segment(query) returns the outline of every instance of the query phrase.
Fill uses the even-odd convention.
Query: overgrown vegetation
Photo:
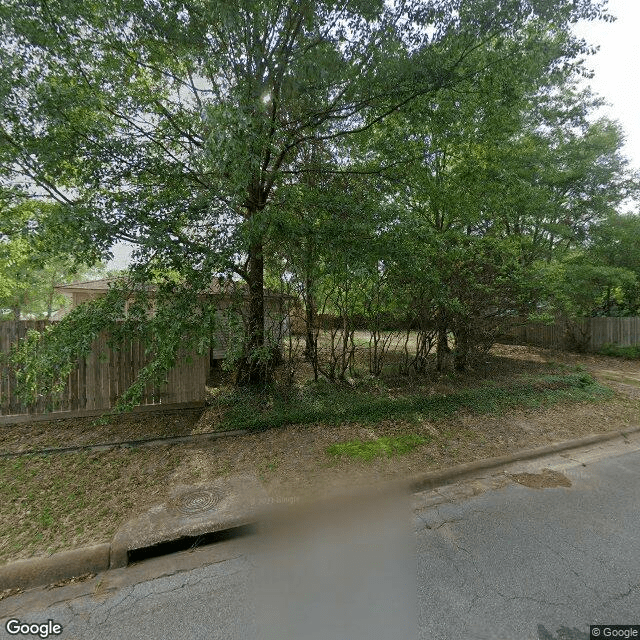
[[[375,423],[385,420],[404,419],[420,416],[423,420],[436,420],[464,411],[479,414],[500,412],[517,407],[535,407],[546,406],[564,400],[581,401],[611,397],[612,392],[598,383],[586,373],[577,372],[564,375],[552,375],[524,377],[508,385],[487,384],[442,395],[431,395],[423,390],[419,392],[404,391],[392,393],[382,385],[346,388],[324,383],[312,384],[285,395],[275,387],[258,394],[246,389],[229,389],[218,393],[212,401],[220,413],[219,429],[224,430],[246,429],[261,430],[293,424],[310,424],[319,423],[335,425],[352,422]]]
[[[640,346],[627,346],[625,347],[612,344],[607,344],[600,348],[599,353],[602,355],[618,357],[629,359],[640,359]]]
[[[142,334],[152,360],[120,402],[121,410],[134,406],[144,386],[161,381],[181,347],[205,350],[211,343],[216,304],[203,301],[213,283],[242,284],[226,362],[238,384],[267,385],[283,356],[291,375],[303,355],[316,380],[344,381],[353,375],[357,329],[367,331],[368,373],[381,376],[394,342],[403,343],[403,374],[424,374],[433,348],[438,371],[465,371],[486,353],[503,323],[533,313],[633,313],[640,300],[633,219],[614,212],[636,192],[637,180],[621,153],[623,136],[617,123],[591,118],[601,101],[580,86],[590,45],[573,35],[573,25],[582,20],[611,20],[602,0],[433,1],[383,2],[376,0],[206,1],[177,4],[123,0],[29,4],[7,0],[0,9],[0,176],[0,241],[5,248],[17,233],[37,257],[40,238],[64,238],[64,249],[88,263],[108,258],[116,242],[127,241],[135,247],[127,285],[115,288],[122,308],[151,284],[158,289],[153,305],[128,305],[126,330]],[[52,390],[97,326],[118,335],[121,317],[102,313],[96,301],[93,312],[75,314],[39,338],[17,356],[25,396],[36,398],[41,381]],[[267,289],[292,295],[284,301],[297,315],[303,351],[286,344],[281,353],[267,326]],[[330,334],[326,345],[317,342],[324,329]]]

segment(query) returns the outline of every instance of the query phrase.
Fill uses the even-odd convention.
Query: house
[[[212,361],[221,360],[225,358],[231,330],[230,316],[228,312],[239,294],[246,299],[247,295],[243,292],[244,286],[239,283],[222,286],[217,282],[213,282],[206,293],[200,295],[204,297],[210,297],[218,307],[216,314],[220,318],[221,329],[215,332],[211,354]],[[289,332],[289,321],[288,310],[292,297],[269,290],[265,290],[265,329],[274,343],[280,343],[282,339]],[[105,295],[116,280],[107,278],[96,280],[70,283],[55,286],[55,290],[69,298],[72,305],[67,309],[57,313],[56,319],[60,319],[78,305]],[[154,287],[149,285],[149,290],[152,294]]]

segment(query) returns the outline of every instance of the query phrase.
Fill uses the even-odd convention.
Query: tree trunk
[[[463,372],[466,370],[469,350],[469,338],[468,331],[465,327],[456,331],[455,336],[456,346],[455,344],[454,366],[456,371]]]
[[[446,355],[450,353],[450,349],[448,345],[447,328],[444,323],[440,323],[438,327],[437,344],[436,355],[437,353],[437,371],[442,372],[445,368],[445,361]]]
[[[12,310],[14,318],[15,321],[19,321],[21,316],[21,308],[18,306],[14,307],[13,306]]]
[[[305,323],[306,327],[305,346],[305,354],[313,368],[316,383],[318,379],[317,340],[317,334],[316,330],[317,314],[313,292],[313,282],[311,276],[307,275],[305,283],[306,297],[306,312]]]
[[[55,283],[56,279],[54,275],[50,283],[50,288],[49,293],[47,299],[47,317],[45,318],[50,322],[53,311],[53,304],[55,293]]]
[[[306,327],[305,350],[306,357],[313,363],[315,356],[316,347],[315,342],[315,318],[316,316],[313,301],[308,300],[306,310]]]
[[[48,298],[47,303],[47,313],[46,320],[50,322],[53,311],[53,293],[51,293]]]
[[[247,275],[249,299],[248,303],[247,336],[244,355],[239,365],[237,380],[239,384],[258,385],[268,383],[270,366],[264,350],[265,342],[264,291],[264,263],[262,239],[252,242],[249,249],[248,271]]]

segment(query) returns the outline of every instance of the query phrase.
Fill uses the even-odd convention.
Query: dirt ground
[[[43,421],[0,426],[1,439],[0,446],[0,454],[30,451],[41,449],[119,442],[120,441],[187,435],[191,433],[201,416],[202,410],[189,410],[182,412],[174,412],[164,415],[160,413],[144,413],[126,414],[115,417],[109,424],[100,424],[92,417],[63,419],[52,422]]]
[[[502,362],[504,370],[495,374],[506,378],[515,371],[534,371],[549,362],[583,366],[599,381],[617,391],[613,398],[596,402],[562,403],[538,409],[520,409],[485,415],[463,413],[441,420],[382,421],[378,424],[295,425],[247,435],[222,438],[197,445],[181,445],[24,457],[0,461],[0,483],[4,505],[0,509],[0,562],[111,540],[118,527],[131,517],[164,500],[171,486],[178,484],[198,484],[225,475],[249,473],[257,475],[271,497],[284,498],[317,495],[336,485],[358,485],[422,472],[595,433],[640,425],[640,363],[599,356],[581,356],[525,347],[497,345],[491,353],[493,370]],[[207,430],[207,413],[190,412],[184,414],[145,416],[141,414],[124,417],[107,426],[96,426],[88,419],[2,426],[2,452],[37,448],[186,434]],[[325,449],[334,443],[357,439],[366,440],[409,433],[425,436],[428,441],[407,454],[364,460],[328,457]],[[485,377],[481,367],[465,383],[472,385]],[[452,387],[447,381],[438,381],[438,394]]]
[[[570,487],[572,482],[563,474],[557,470],[547,469],[543,469],[540,474],[526,473],[514,474],[510,476],[518,483],[528,487],[537,489],[544,488],[559,487],[557,486]]]

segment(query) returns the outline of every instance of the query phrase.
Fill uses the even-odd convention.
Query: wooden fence
[[[501,337],[504,341],[547,348],[564,349],[570,348],[579,342],[583,343],[587,350],[596,351],[607,344],[617,345],[622,347],[640,345],[640,317],[595,317],[563,322],[558,322],[549,325],[534,323],[515,325]]]
[[[85,358],[79,358],[77,365],[70,375],[62,395],[58,398],[42,397],[34,406],[23,406],[17,399],[15,393],[16,384],[15,373],[5,364],[0,364],[0,418],[10,416],[41,416],[53,413],[73,416],[97,414],[107,411],[114,406],[118,398],[131,384],[148,361],[140,341],[134,338],[127,341],[120,350],[110,349],[107,343],[107,335],[102,335],[94,341],[91,353]],[[184,405],[204,402],[205,384],[209,369],[209,352],[204,355],[182,356],[175,367],[168,373],[167,383],[159,387],[147,386],[139,407],[156,410],[168,405]],[[10,321],[0,323],[0,353],[7,353],[11,345],[23,339],[29,329],[42,330],[48,323],[44,321]]]

